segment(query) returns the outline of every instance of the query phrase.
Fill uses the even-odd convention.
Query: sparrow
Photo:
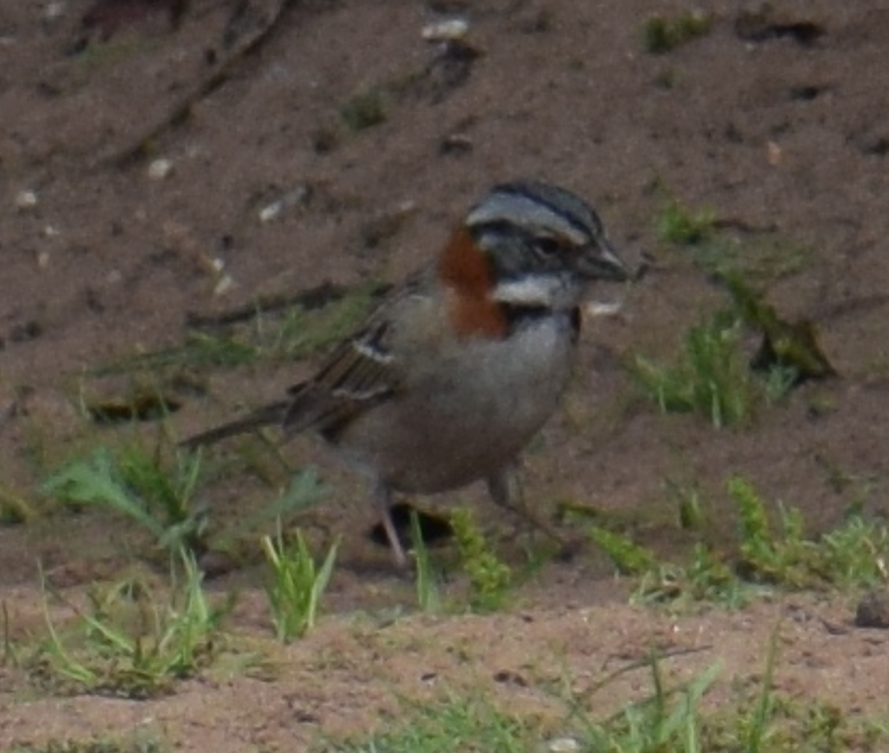
[[[469,210],[435,260],[395,287],[355,333],[335,346],[311,378],[291,388],[286,397],[237,420],[185,440],[187,448],[210,444],[233,435],[276,423],[286,439],[305,431],[313,431],[372,482],[373,499],[397,566],[405,567],[408,561],[390,515],[393,494],[430,494],[454,490],[483,479],[495,504],[516,511],[520,492],[517,474],[519,454],[555,411],[571,376],[581,323],[580,306],[589,283],[596,280],[625,281],[635,278],[608,241],[601,220],[589,204],[566,189],[541,181],[516,181],[494,186]]]

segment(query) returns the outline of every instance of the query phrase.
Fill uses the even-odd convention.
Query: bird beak
[[[618,282],[629,281],[636,278],[607,241],[601,239],[587,249],[578,259],[578,272],[589,279],[599,279]]]

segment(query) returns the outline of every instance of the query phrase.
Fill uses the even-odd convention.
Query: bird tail
[[[244,417],[235,421],[224,424],[186,439],[179,443],[179,446],[185,449],[195,449],[202,446],[213,444],[232,436],[261,428],[261,427],[283,423],[291,401],[283,400],[261,407]]]

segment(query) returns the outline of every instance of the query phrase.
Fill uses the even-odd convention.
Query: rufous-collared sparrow
[[[593,209],[575,194],[545,182],[521,181],[495,186],[469,211],[436,260],[393,290],[354,335],[337,344],[312,378],[292,388],[285,400],[260,408],[244,418],[186,440],[188,446],[201,445],[265,425],[280,423],[286,438],[311,428],[374,482],[374,500],[396,561],[402,567],[408,562],[390,516],[392,492],[429,494],[456,489],[483,478],[495,503],[514,509],[518,487],[514,472],[520,452],[554,412],[570,377],[580,325],[579,305],[588,282],[598,279],[625,281],[632,276],[607,241],[601,221]]]

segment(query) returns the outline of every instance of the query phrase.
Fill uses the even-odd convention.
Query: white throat
[[[556,311],[571,309],[578,304],[582,294],[582,287],[570,276],[563,274],[550,274],[536,273],[500,282],[495,288],[492,295],[493,299],[498,302],[519,307],[535,307],[546,308]]]

